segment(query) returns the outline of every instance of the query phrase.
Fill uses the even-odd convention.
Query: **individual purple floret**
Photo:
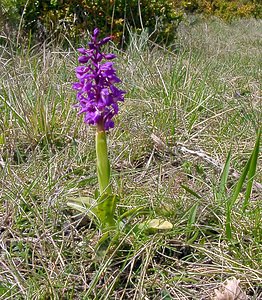
[[[124,101],[124,95],[126,92],[116,87],[115,84],[122,81],[117,77],[116,72],[113,66],[113,62],[107,61],[104,60],[111,60],[117,57],[113,54],[106,54],[101,51],[101,46],[110,41],[111,37],[107,37],[98,41],[99,29],[95,29],[91,36],[91,40],[88,44],[88,48],[79,48],[78,50],[81,55],[77,60],[83,65],[76,67],[76,75],[79,81],[73,84],[73,89],[77,90],[77,100],[80,102],[75,106],[80,107],[79,114],[85,113],[84,122],[90,125],[97,125],[100,130],[108,130],[114,127],[114,123],[112,119],[118,112],[118,101]]]

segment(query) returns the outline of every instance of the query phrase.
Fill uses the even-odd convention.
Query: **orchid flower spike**
[[[111,53],[107,54],[102,52],[101,47],[110,41],[112,37],[107,37],[100,40],[98,39],[99,29],[96,28],[91,36],[91,40],[88,44],[88,48],[79,48],[78,50],[80,54],[78,60],[81,65],[76,68],[76,75],[79,81],[73,84],[73,89],[78,90],[77,97],[78,103],[75,105],[80,108],[79,114],[85,114],[84,122],[90,125],[96,125],[99,131],[107,130],[114,127],[113,117],[119,112],[118,101],[124,101],[124,95],[126,92],[116,87],[116,84],[122,81],[117,77],[113,62],[110,61],[117,56]]]

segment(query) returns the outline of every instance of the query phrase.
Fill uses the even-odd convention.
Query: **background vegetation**
[[[129,40],[129,35],[130,31],[135,31],[138,33],[147,28],[151,40],[162,43],[171,43],[176,35],[176,31],[185,14],[200,13],[207,16],[214,15],[228,21],[241,17],[251,17],[260,18],[262,15],[262,4],[256,0],[195,0],[189,1],[167,0],[127,0],[74,0],[2,0],[0,6],[0,25],[4,31],[9,34],[14,31],[25,37],[30,33],[30,37],[42,42],[48,38],[57,39],[65,36],[70,39],[70,43],[77,43],[81,40],[86,39],[86,33],[96,27],[100,28],[105,35],[109,34],[113,35],[116,43],[123,47]]]
[[[224,280],[233,276],[241,281],[241,286],[248,299],[262,299],[262,250],[261,163],[253,176],[255,181],[250,197],[246,198],[253,175],[240,191],[238,183],[256,142],[259,148],[258,134],[262,121],[261,80],[261,37],[262,27],[260,2],[239,0],[145,1],[121,1],[3,0],[0,4],[0,281],[0,299],[140,299],[211,299]],[[87,31],[100,27],[104,35],[113,34],[114,40],[107,49],[117,54],[116,65],[119,77],[123,79],[122,88],[128,92],[116,121],[116,128],[108,135],[114,189],[120,196],[119,211],[142,206],[148,209],[149,218],[165,218],[175,226],[168,232],[146,232],[133,229],[144,217],[134,218],[130,224],[130,232],[124,234],[99,257],[95,247],[101,235],[90,219],[68,208],[66,204],[71,197],[91,195],[97,186],[94,139],[94,128],[87,128],[72,106],[77,100],[71,86],[75,79],[74,69],[77,64],[77,47],[85,45],[88,39]],[[227,172],[222,172],[223,165],[228,166],[230,149],[231,161]],[[230,218],[231,234],[227,231]],[[238,197],[232,201],[236,192]]]

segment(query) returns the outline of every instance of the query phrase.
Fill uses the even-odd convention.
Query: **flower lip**
[[[78,82],[77,82],[73,84],[72,87],[74,89],[79,91],[82,90],[83,86],[84,85]]]
[[[100,70],[103,70],[104,71],[112,69],[113,65],[113,62],[107,62],[101,65],[100,66]]]

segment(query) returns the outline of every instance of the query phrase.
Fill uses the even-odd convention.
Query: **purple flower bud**
[[[93,32],[93,37],[96,38],[97,38],[100,32],[101,31],[97,28],[95,28]]]
[[[104,38],[99,42],[99,46],[101,46],[107,43],[111,40],[111,39],[110,35],[109,37]]]
[[[118,101],[124,101],[124,95],[126,92],[117,88],[114,84],[122,82],[117,76],[112,62],[103,62],[102,64],[103,59],[110,60],[114,59],[116,57],[113,53],[106,54],[101,51],[101,46],[112,40],[110,36],[98,41],[99,29],[96,28],[91,37],[91,42],[88,43],[88,48],[79,48],[78,50],[81,55],[77,60],[82,64],[86,64],[76,68],[76,75],[80,82],[73,83],[72,88],[78,91],[77,96],[78,103],[76,106],[80,108],[79,114],[85,114],[84,122],[90,125],[104,124],[103,125],[106,131],[114,127],[114,123],[112,119],[118,112]]]
[[[80,48],[76,49],[79,50],[77,51],[84,55],[87,53],[86,49],[84,48]]]
[[[82,63],[87,63],[90,58],[91,57],[84,56],[80,56],[78,59],[79,62]]]
[[[116,55],[109,53],[111,54],[104,54],[104,58],[108,60],[110,60],[116,58]]]

